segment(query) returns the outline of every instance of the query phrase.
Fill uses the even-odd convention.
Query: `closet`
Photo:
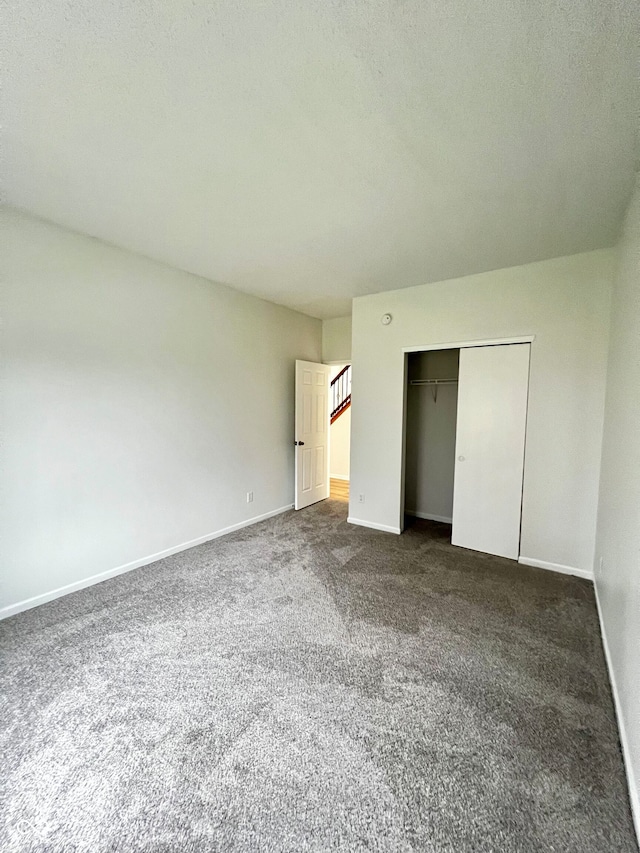
[[[459,349],[409,353],[407,368],[406,451],[405,480],[405,513],[410,516],[448,523],[452,523],[459,358]]]
[[[405,435],[405,514],[452,524],[452,544],[517,560],[519,552],[530,350],[529,342],[413,352],[407,355]]]

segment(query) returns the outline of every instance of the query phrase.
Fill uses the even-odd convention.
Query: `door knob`
[[[304,444],[304,442],[302,441],[295,441],[294,444],[298,446],[303,446]]]

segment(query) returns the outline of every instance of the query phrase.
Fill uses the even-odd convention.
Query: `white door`
[[[328,403],[330,367],[326,365],[297,360],[295,379],[295,424],[296,428],[295,473],[295,510],[301,509],[311,504],[329,497],[330,488],[329,471],[329,407]]]
[[[515,559],[519,556],[521,510],[530,349],[529,343],[466,348],[460,349],[454,485],[452,544],[479,551]]]

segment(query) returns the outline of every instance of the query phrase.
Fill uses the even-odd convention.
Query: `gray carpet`
[[[2,851],[390,851],[580,851],[636,851],[621,758],[591,586],[585,582],[449,546],[446,526],[419,522],[400,538],[346,524],[346,504],[328,501],[297,514],[292,512],[14,617],[0,625],[3,650],[2,770],[3,804],[0,844]]]

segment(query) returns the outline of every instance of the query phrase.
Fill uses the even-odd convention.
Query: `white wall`
[[[349,480],[350,476],[350,442],[351,420],[351,409],[349,406],[330,427],[331,434],[330,457],[330,477],[339,479]]]
[[[365,494],[364,504],[351,500],[350,517],[397,532],[400,524],[404,347],[533,335],[523,499],[521,556],[588,572],[592,572],[602,431],[611,283],[615,254],[613,250],[603,250],[406,289],[357,298],[353,302],[353,396],[351,472],[351,495]],[[379,320],[386,311],[394,315],[391,324],[384,327]]]
[[[407,392],[405,490],[405,513],[450,522],[452,517],[457,413],[457,384],[443,385],[436,387],[411,385],[409,380]],[[440,379],[457,378],[459,370],[459,350],[452,349],[411,354],[408,359],[408,379]]]
[[[293,443],[294,359],[321,359],[321,325],[320,321],[10,211],[2,217],[3,338],[2,397],[4,409],[2,515],[2,604],[4,608],[128,564],[293,503],[294,451]],[[254,503],[246,504],[246,491],[254,491]]]
[[[322,321],[322,358],[325,363],[350,362],[351,358],[351,345],[352,323],[351,316],[347,316]]]
[[[640,784],[640,185],[627,214],[626,226],[619,247],[619,263],[614,285],[606,400],[595,563],[596,585],[601,613],[604,641],[607,649],[636,822],[636,829],[640,839],[640,799],[638,791]],[[601,571],[598,565],[601,557],[603,562]]]

